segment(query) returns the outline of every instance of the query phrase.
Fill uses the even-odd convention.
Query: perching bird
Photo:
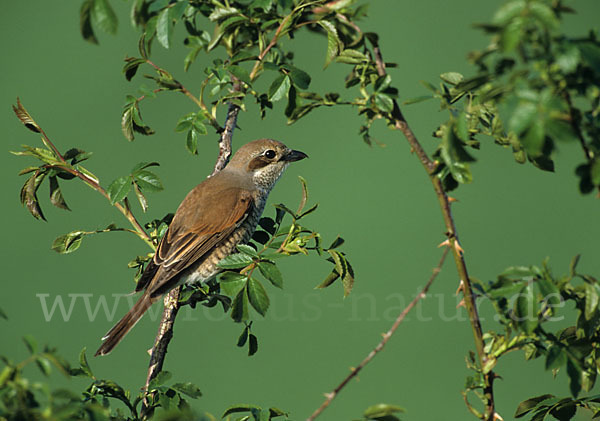
[[[153,259],[147,266],[136,287],[136,292],[144,290],[143,294],[131,309],[103,338],[103,343],[95,355],[106,355],[118,344],[155,301],[175,287],[185,283],[192,284],[205,282],[219,273],[218,262],[230,254],[236,252],[236,245],[247,242],[254,232],[263,210],[269,193],[289,163],[307,158],[305,153],[287,148],[283,143],[269,139],[260,139],[242,146],[223,170],[199,184],[188,194],[179,206],[167,231],[160,242]]]

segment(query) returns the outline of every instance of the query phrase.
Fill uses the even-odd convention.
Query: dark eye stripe
[[[259,156],[253,159],[252,159],[247,168],[251,171],[262,168],[268,165],[270,162],[268,159],[263,156]]]

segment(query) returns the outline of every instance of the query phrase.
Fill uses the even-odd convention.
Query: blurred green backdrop
[[[243,402],[286,409],[296,421],[309,415],[341,378],[369,352],[402,308],[426,280],[440,253],[436,247],[443,239],[443,226],[434,194],[420,166],[400,134],[380,127],[373,133],[386,147],[366,147],[357,134],[360,121],[353,110],[320,110],[290,127],[278,110],[261,122],[253,106],[240,117],[235,146],[259,137],[273,137],[307,153],[311,158],[291,167],[271,195],[270,203],[296,204],[300,191],[297,175],[305,177],[319,210],[306,221],[330,240],[341,233],[358,278],[353,294],[344,300],[339,285],[321,292],[312,289],[327,274],[328,266],[316,258],[295,258],[284,261],[285,290],[270,289],[272,306],[266,319],[257,318],[253,328],[261,343],[258,354],[250,358],[234,345],[241,329],[216,309],[186,310],[179,316],[166,364],[176,381],[195,381],[205,394],[195,407],[219,415],[228,404]],[[121,74],[122,58],[137,53],[137,35],[128,22],[129,2],[113,1],[121,20],[117,37],[100,34],[100,46],[89,45],[79,36],[78,2],[19,1],[3,3],[0,32],[3,48],[0,87],[4,152],[0,154],[3,190],[3,287],[0,304],[11,320],[0,322],[2,337],[1,353],[17,360],[27,355],[19,337],[26,333],[60,350],[73,364],[83,346],[93,351],[112,322],[101,309],[92,321],[88,315],[103,294],[116,318],[125,313],[127,303],[123,298],[113,310],[113,295],[132,291],[132,272],[125,266],[132,256],[148,251],[134,236],[117,233],[88,238],[76,253],[62,257],[49,249],[55,236],[77,229],[92,229],[126,221],[100,196],[79,183],[65,183],[63,191],[73,213],[50,208],[45,188],[40,195],[49,223],[34,220],[19,204],[18,193],[24,179],[15,175],[28,162],[7,152],[40,141],[15,119],[10,108],[17,95],[61,150],[75,146],[95,153],[88,165],[105,186],[140,161],[158,161],[166,191],[150,196],[150,210],[143,218],[152,219],[174,210],[184,195],[210,172],[216,155],[216,135],[204,137],[198,158],[184,151],[184,135],[173,132],[177,118],[194,108],[184,97],[170,93],[142,105],[145,119],[158,133],[128,143],[120,133],[120,110],[126,93],[135,92],[142,79],[128,83]],[[554,175],[514,163],[509,151],[484,141],[474,168],[475,182],[456,191],[455,217],[472,276],[488,281],[507,266],[537,264],[548,255],[556,273],[566,273],[571,256],[582,253],[581,271],[600,274],[598,252],[599,224],[589,224],[598,213],[598,200],[578,194],[574,169],[581,150],[564,143],[557,154],[557,170]],[[457,309],[455,269],[449,261],[427,297],[380,354],[322,415],[323,420],[357,419],[366,407],[382,401],[407,407],[407,419],[469,418],[460,394],[467,371],[463,359],[474,342],[464,309]],[[483,47],[488,41],[470,24],[488,20],[501,1],[456,0],[452,1],[373,1],[364,28],[380,32],[385,59],[400,64],[392,73],[404,99],[425,93],[418,80],[436,81],[444,71],[472,72],[464,57],[469,50]],[[555,381],[540,361],[525,365],[521,353],[505,358],[496,369],[503,379],[496,382],[498,412],[510,420],[519,401],[543,393],[568,394],[564,372]],[[142,386],[160,309],[158,305],[109,357],[90,360],[95,373],[135,390]],[[322,72],[326,41],[309,33],[299,38],[298,63],[311,61],[314,87],[342,91],[344,68],[335,65]],[[436,141],[430,135],[444,117],[433,102],[405,107],[405,114],[424,145],[431,150]],[[154,60],[195,91],[205,56],[185,75],[181,66],[185,50],[180,44],[167,51],[155,45]],[[568,33],[579,34],[599,24],[600,4],[597,0],[571,1],[579,13],[565,17]],[[59,294],[68,308],[73,294],[78,294],[67,322],[57,310],[49,322],[45,318],[40,294],[46,294],[49,307]],[[85,380],[66,380],[55,374],[49,382],[75,389],[83,388]],[[484,329],[492,322],[489,311],[483,310]],[[86,293],[92,308],[84,306]]]

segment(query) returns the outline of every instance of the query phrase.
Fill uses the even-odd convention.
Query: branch
[[[356,368],[352,368],[350,373],[342,381],[332,392],[325,394],[326,398],[322,404],[306,421],[313,421],[326,409],[339,393],[377,354],[381,351],[407,315],[416,305],[421,299],[425,298],[430,287],[440,272],[449,250],[449,247],[445,247],[439,262],[433,270],[432,274],[427,282],[420,292],[399,315],[391,327],[383,336],[383,338],[379,343],[363,360]]]
[[[478,357],[479,367],[483,368],[487,360],[487,355],[485,351],[482,330],[471,282],[463,255],[463,250],[460,245],[450,206],[450,202],[440,179],[434,172],[437,164],[431,160],[419,142],[402,113],[396,100],[394,100],[394,105],[391,117],[394,127],[402,132],[411,147],[411,151],[417,155],[431,181],[438,200],[446,228],[447,244],[452,250],[455,262],[460,279],[460,288],[463,293],[465,307],[469,315]],[[486,401],[484,419],[488,421],[494,421],[496,413],[493,392],[493,382],[495,375],[492,371],[483,374],[484,380],[484,393]],[[386,73],[384,62],[379,47],[374,45],[374,51],[376,66],[379,75],[383,77]]]
[[[71,174],[80,179],[93,189],[110,201],[109,196],[105,189],[101,186],[97,180],[83,173],[68,163],[41,127],[33,119],[21,103],[19,98],[17,98],[17,106],[13,106],[13,110],[21,122],[29,129],[34,132],[41,134],[43,143],[54,153],[60,164],[49,164],[45,166],[49,168],[56,167]],[[153,249],[155,247],[149,235],[148,235],[132,213],[128,206],[124,206],[120,203],[113,204],[128,220],[135,229],[135,233]]]
[[[180,306],[179,299],[182,287],[181,286],[171,290],[164,298],[164,308],[163,313],[154,345],[150,351],[150,360],[147,377],[144,388],[147,392],[150,383],[162,370],[167,351],[168,346],[173,336],[174,323]],[[233,132],[236,126],[236,122],[240,107],[230,102],[226,119],[219,141],[219,153],[211,177],[222,170],[227,164],[231,155]],[[147,395],[144,399],[142,410],[142,419],[152,414],[153,408],[149,406]],[[239,81],[235,80],[232,89],[234,91],[239,91],[241,88]]]

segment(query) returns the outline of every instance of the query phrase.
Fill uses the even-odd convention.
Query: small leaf
[[[581,390],[581,373],[582,375],[581,369],[578,364],[574,362],[572,358],[568,358],[566,368],[567,374],[569,378],[569,385],[572,396],[576,398]]]
[[[250,302],[252,306],[257,312],[263,316],[265,316],[270,304],[270,301],[266,291],[261,283],[257,280],[253,278],[249,278],[248,283],[248,294]]]
[[[284,74],[280,74],[272,83],[269,88],[268,95],[269,100],[273,102],[280,100],[286,96],[290,88],[291,84],[290,80],[288,76]]]
[[[50,200],[53,205],[59,208],[66,210],[70,210],[68,206],[65,201],[59,186],[56,175],[49,177],[50,196]]]
[[[291,66],[287,66],[291,68],[290,76],[293,83],[299,88],[304,90],[308,88],[311,82],[311,78],[309,74],[302,70]]]
[[[258,267],[262,275],[275,286],[279,288],[283,288],[283,277],[280,271],[275,264],[266,261],[258,262]]]
[[[133,185],[134,191],[139,202],[143,212],[145,213],[146,212],[148,208],[148,204],[147,199],[140,189],[137,183],[134,182]]]
[[[154,379],[152,379],[148,387],[149,390],[154,390],[165,383],[172,378],[172,374],[168,371],[160,371],[156,376]]]
[[[537,407],[542,402],[549,399],[554,398],[554,395],[547,394],[528,399],[524,401],[519,404],[516,411],[514,415],[515,418],[519,418],[525,415]]]
[[[246,288],[242,288],[235,297],[232,303],[231,308],[231,316],[234,321],[237,322],[248,320],[249,316],[248,309],[248,299],[246,291]]]
[[[258,257],[258,255],[256,251],[253,247],[246,244],[239,244],[235,247],[239,250],[238,251],[251,257]]]
[[[108,0],[94,0],[91,12],[92,12],[92,19],[97,26],[104,31],[111,34],[116,34],[118,24],[117,17]]]
[[[258,341],[257,337],[253,334],[249,334],[249,341],[248,356],[251,356],[255,354],[258,350]]]
[[[67,234],[57,237],[54,241],[51,247],[53,250],[61,254],[67,254],[76,251],[81,245],[82,240],[85,233],[81,231],[74,231]]]
[[[238,338],[237,345],[239,347],[243,347],[246,343],[248,338],[249,330],[248,326],[246,326]]]
[[[242,404],[238,404],[228,408],[223,414],[221,418],[225,418],[228,415],[235,413],[245,412],[249,412],[252,409],[261,409],[257,407],[252,405]]]
[[[12,106],[14,112],[19,120],[30,130],[36,133],[40,133],[41,129],[26,110],[21,103],[19,98],[17,96],[17,106]]]
[[[556,345],[552,345],[549,349],[548,353],[546,358],[545,365],[546,370],[554,370],[560,368],[566,364],[567,360],[567,355],[565,351],[560,346]]]
[[[243,268],[254,262],[252,257],[242,253],[236,253],[228,256],[221,260],[216,266],[222,269],[238,269]]]
[[[197,131],[193,128],[188,131],[186,139],[186,148],[191,154],[196,155],[198,154],[198,140],[199,136]]]
[[[584,314],[586,320],[590,320],[595,314],[598,307],[599,298],[596,286],[594,284],[586,283],[584,284],[585,296],[585,307]]]
[[[455,72],[447,72],[440,75],[440,78],[444,81],[452,85],[457,85],[461,82],[463,81],[464,77],[462,74]]]
[[[232,65],[228,67],[228,71],[230,72],[238,79],[250,86],[251,85],[251,81],[249,72],[244,68],[240,66],[236,65]]]
[[[88,377],[93,378],[94,378],[94,376],[87,360],[86,353],[86,348],[84,347],[80,353],[79,358],[80,366],[82,370]]]
[[[107,192],[110,201],[113,205],[118,202],[122,201],[128,194],[131,188],[131,178],[127,176],[123,176],[114,180],[109,186]]]
[[[384,419],[397,413],[401,413],[405,412],[404,408],[398,406],[386,404],[381,403],[376,405],[371,406],[365,410],[364,414],[365,418],[376,419]]]
[[[26,335],[22,338],[30,354],[34,354],[37,353],[38,345],[37,347],[37,342],[33,336],[30,335]]]
[[[170,8],[167,7],[159,13],[158,18],[156,25],[156,34],[158,42],[165,48],[169,50],[170,44],[171,33],[172,27],[172,21],[170,18]]]
[[[135,181],[141,189],[154,192],[160,191],[164,189],[163,185],[157,175],[150,171],[146,170],[140,170],[133,173],[133,177]]]
[[[196,399],[201,398],[202,394],[198,386],[190,382],[184,383],[174,383],[171,387],[181,393],[185,394],[191,398]]]
[[[51,373],[51,364],[49,360],[48,359],[41,356],[38,356],[35,360],[37,366],[40,370],[45,376],[49,376]]]
[[[98,45],[98,41],[94,33],[93,28],[91,22],[91,11],[93,4],[93,0],[85,0],[82,4],[80,10],[80,31],[83,38],[87,41]]]
[[[538,324],[536,305],[536,301],[533,292],[532,286],[529,282],[520,292],[515,302],[515,315],[517,318],[517,323],[525,333],[532,334],[536,328]]]

